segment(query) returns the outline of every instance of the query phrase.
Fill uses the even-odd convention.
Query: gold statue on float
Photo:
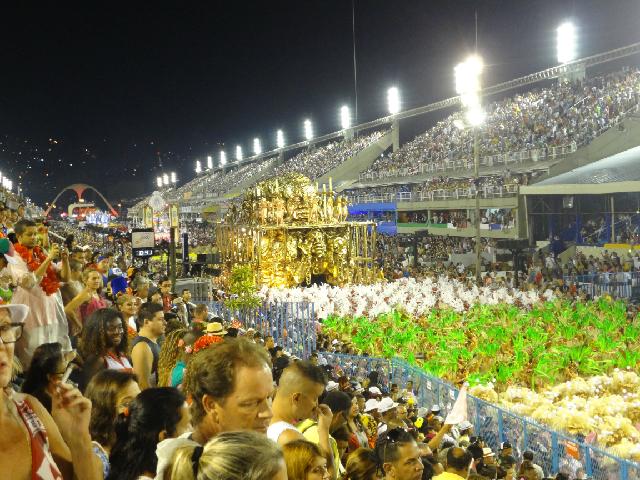
[[[377,277],[374,263],[376,242],[375,222],[348,222],[348,202],[346,198],[334,193],[331,178],[328,185],[322,185],[322,192],[308,177],[294,172],[262,181],[246,191],[240,204],[233,203],[228,209],[223,221],[216,226],[216,242],[226,269],[237,263],[249,263],[255,268],[259,285],[289,287],[311,282],[313,276],[323,277],[329,283],[341,285],[354,282],[367,283],[375,281]]]

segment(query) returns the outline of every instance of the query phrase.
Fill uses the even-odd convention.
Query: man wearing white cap
[[[377,435],[378,421],[380,417],[378,406],[379,402],[373,397],[365,402],[364,412],[362,415],[362,422],[367,435],[370,447],[373,448],[377,439]]]
[[[389,423],[393,423],[397,416],[397,411],[398,403],[393,401],[390,397],[385,397],[378,403],[378,410],[382,417],[382,422],[379,424],[377,432],[378,436],[387,431],[389,427]]]
[[[465,442],[469,443],[470,437],[473,433],[473,425],[469,421],[465,420],[458,424],[457,429],[459,433],[457,440],[459,445],[461,442]]]

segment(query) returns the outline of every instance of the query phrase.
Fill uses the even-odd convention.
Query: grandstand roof
[[[599,194],[629,192],[640,192],[640,145],[622,152],[551,178],[546,179],[538,183],[520,188],[520,193],[528,195],[588,194]]]

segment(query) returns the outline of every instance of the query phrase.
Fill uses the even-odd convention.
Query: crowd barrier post
[[[559,468],[558,436],[556,432],[552,432],[551,436],[552,448],[552,471],[557,472]]]

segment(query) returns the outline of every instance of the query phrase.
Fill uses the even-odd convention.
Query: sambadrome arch
[[[103,201],[107,206],[113,216],[118,216],[118,213],[102,194],[94,187],[86,184],[73,184],[66,187],[58,193],[45,212],[45,216],[47,216],[62,194],[69,190],[71,190],[75,192],[78,198],[78,202],[82,202],[82,196],[85,191],[89,189],[94,191]]]

